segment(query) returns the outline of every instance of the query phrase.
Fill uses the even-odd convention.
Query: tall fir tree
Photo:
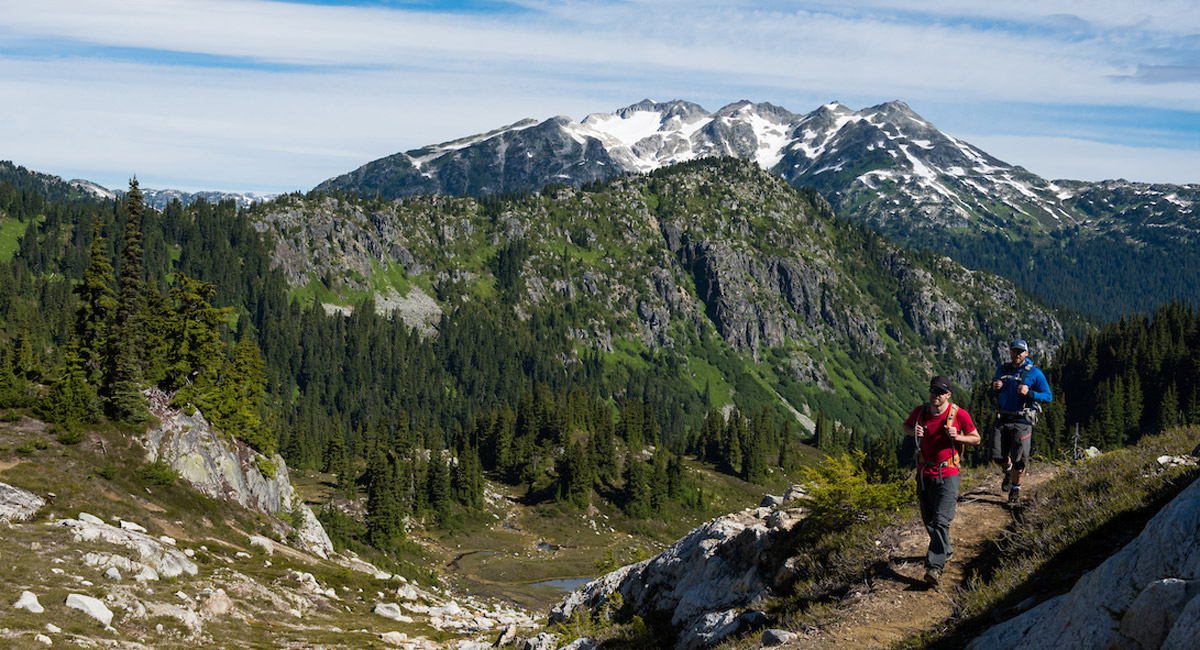
[[[401,517],[401,509],[397,498],[398,490],[394,465],[380,446],[376,444],[371,452],[368,473],[369,482],[366,507],[367,515],[367,535],[369,543],[375,548],[386,551],[393,551],[402,536]]]
[[[108,259],[98,218],[93,225],[89,264],[80,283],[74,286],[73,291],[80,299],[80,305],[76,313],[74,332],[77,348],[78,361],[84,373],[85,380],[98,387],[103,382],[104,356],[110,322],[118,305],[112,288],[114,281],[113,268]]]
[[[181,272],[176,274],[170,291],[173,307],[166,329],[169,351],[166,356],[167,368],[163,381],[164,389],[177,390],[176,401],[182,403],[202,399],[215,388],[225,361],[221,330],[228,318],[231,308],[217,309],[211,304],[216,292],[215,284],[195,280]]]
[[[142,243],[141,222],[144,211],[143,197],[135,177],[131,182],[126,197],[126,220],[115,325],[108,347],[108,370],[105,384],[107,405],[110,416],[115,420],[136,424],[144,422],[149,418],[141,388],[143,381],[142,362],[145,286],[142,276]]]

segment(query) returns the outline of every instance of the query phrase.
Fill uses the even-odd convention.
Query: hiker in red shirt
[[[925,581],[934,587],[938,585],[946,561],[952,553],[949,536],[949,526],[955,515],[959,484],[959,469],[963,445],[979,445],[981,438],[967,411],[950,402],[952,385],[948,378],[938,375],[930,380],[929,401],[913,409],[903,426],[905,433],[916,438],[917,452],[917,493],[922,519],[930,539],[925,565]]]

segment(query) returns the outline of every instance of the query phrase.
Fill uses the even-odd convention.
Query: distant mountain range
[[[34,187],[47,198],[51,200],[73,201],[99,199],[114,199],[123,194],[124,189],[113,190],[86,179],[65,180],[59,176],[30,170],[8,161],[0,161],[0,182],[7,181],[16,187],[29,186]],[[190,192],[174,189],[157,189],[141,187],[146,204],[160,210],[178,199],[185,207],[202,198],[211,204],[232,199],[238,207],[247,207],[253,204],[271,200],[279,194],[271,193],[206,191]]]
[[[660,103],[647,100],[611,113],[591,114],[578,123],[562,116],[543,121],[526,120],[485,133],[389,156],[322,183],[315,189],[353,191],[368,197],[395,198],[429,193],[483,195],[537,191],[550,184],[578,186],[624,173],[642,173],[679,162],[709,156],[729,156],[753,160],[797,186],[819,190],[839,215],[862,222],[908,245],[939,251],[972,268],[991,268],[1052,301],[1107,319],[1129,311],[1145,311],[1171,298],[1200,299],[1200,221],[1194,208],[1200,199],[1200,184],[1185,185],[1047,180],[942,132],[898,100],[856,111],[834,101],[802,116],[768,103],[737,102],[712,113],[684,100]]]
[[[141,187],[145,203],[161,211],[177,199],[184,207],[202,199],[209,203],[217,203],[231,199],[239,208],[274,199],[278,194],[274,193],[234,192],[210,191],[188,192],[175,189],[156,189]],[[114,199],[124,191],[113,191],[86,180],[74,179],[66,182],[100,198]]]

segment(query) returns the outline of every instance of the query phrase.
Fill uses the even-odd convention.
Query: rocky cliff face
[[[145,442],[148,460],[161,460],[169,465],[200,492],[212,497],[234,502],[248,509],[268,514],[294,512],[299,515],[298,540],[303,548],[324,558],[332,552],[332,544],[313,512],[299,500],[289,480],[286,464],[278,454],[268,461],[275,469],[271,476],[264,474],[265,457],[247,446],[214,430],[198,411],[191,415],[169,406],[170,397],[157,389],[148,389],[146,393],[152,414],[160,421],[160,426],[147,432]]]
[[[1007,622],[992,628],[972,641],[967,650],[1069,648],[1123,648],[1149,650],[1183,650],[1196,648],[1200,635],[1200,481],[1195,481],[1152,519],[1135,539],[1095,570],[1081,578],[1070,592],[1050,600]]]

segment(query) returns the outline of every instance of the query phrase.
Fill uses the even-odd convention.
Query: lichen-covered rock
[[[1067,594],[1052,599],[1008,621],[986,631],[967,646],[968,650],[1066,648],[1194,648],[1200,623],[1200,481],[1195,481],[1154,517],[1136,538],[1094,570],[1081,578]]]
[[[167,463],[197,490],[215,498],[236,502],[246,508],[268,514],[293,511],[300,515],[299,542],[302,547],[326,559],[333,552],[332,543],[314,514],[297,496],[288,476],[286,462],[277,454],[269,460],[249,447],[213,429],[198,410],[190,415],[169,405],[170,397],[155,387],[145,391],[152,414],[159,419],[160,426],[147,432],[145,443],[149,461],[161,460]],[[261,467],[268,462],[274,469],[274,476],[265,475]]]

